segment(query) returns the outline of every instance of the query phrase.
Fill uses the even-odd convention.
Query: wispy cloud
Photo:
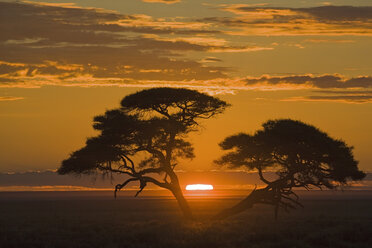
[[[297,102],[332,102],[349,103],[354,104],[371,103],[372,101],[372,96],[367,96],[347,95],[342,95],[340,96],[314,96],[298,97],[294,97],[283,99],[280,101]]]
[[[55,172],[47,171],[36,172],[0,173],[0,191],[60,191],[91,190],[112,190],[115,184],[126,180],[127,176],[120,175],[114,176],[113,181],[108,180],[100,175],[82,175],[80,178],[72,175],[59,175]],[[253,189],[254,185],[261,186],[262,184],[256,172],[250,172],[235,170],[208,170],[204,171],[181,171],[177,172],[182,186],[193,183],[198,183],[204,181],[213,185],[218,189]],[[371,189],[372,176],[369,172],[366,178],[362,182],[358,182],[358,186],[365,189]],[[269,172],[265,172],[265,177],[272,179],[276,178],[276,173],[267,171]],[[129,185],[128,189],[131,190],[139,188],[136,183]],[[150,185],[150,189],[159,189],[155,186]]]
[[[232,45],[223,38],[217,38],[213,35],[221,32],[214,29],[210,24],[187,20],[181,17],[173,18],[154,18],[150,16],[141,14],[124,15],[113,11],[96,8],[85,8],[70,4],[65,4],[22,2],[0,2],[0,14],[3,20],[0,24],[0,87],[34,87],[47,84],[57,84],[63,81],[62,85],[81,85],[81,80],[85,79],[89,82],[96,78],[95,84],[125,82],[138,80],[143,81],[155,81],[159,80],[172,81],[208,80],[226,78],[230,69],[222,66],[215,66],[201,62],[200,59],[187,58],[187,51],[209,53],[254,52],[274,49],[268,46],[250,45],[246,46]]]
[[[64,186],[54,185],[47,185],[43,186],[0,186],[0,192],[3,191],[9,192],[10,191],[14,192],[21,191],[21,192],[28,191],[48,191],[46,192],[55,191],[110,191],[113,189],[111,188],[100,188],[90,187],[74,186],[68,185]]]
[[[6,96],[0,96],[0,102],[5,101],[15,101],[25,99],[22,97]]]
[[[343,39],[307,39],[303,42],[312,43],[355,43],[355,40]]]
[[[247,47],[211,47],[209,50],[209,51],[217,53],[235,53],[250,52],[263,51],[268,50],[272,50],[275,48],[271,47],[253,46],[249,46]]]
[[[296,101],[317,102],[335,102],[348,103],[357,104],[368,103],[372,103],[372,91],[366,90],[362,91],[354,90],[321,90],[319,91],[313,91],[313,93],[317,93],[319,95],[312,95],[304,97],[294,97],[281,100],[284,101]]]
[[[348,78],[344,76],[336,74],[328,74],[317,76],[310,74],[307,75],[301,75],[279,76],[274,76],[264,75],[260,77],[255,77],[247,78],[246,81],[247,85],[252,85],[285,86],[303,88],[338,88],[342,89],[359,88],[372,88],[372,76],[361,76],[352,78]]]
[[[216,23],[232,29],[227,33],[239,35],[263,35],[276,36],[311,35],[325,35],[330,36],[349,35],[368,36],[372,35],[372,7],[355,6],[325,6],[305,8],[287,8],[265,7],[255,7],[250,5],[234,4],[229,5],[221,5],[220,9],[234,14],[236,16],[228,17],[210,17],[202,19],[203,22],[212,24]]]
[[[172,4],[177,3],[182,1],[180,0],[142,0],[143,2],[154,3],[161,3],[168,4]]]
[[[206,92],[213,95],[218,94],[234,94],[238,91],[245,90],[267,91],[290,90],[294,91],[299,90],[316,90],[323,89],[324,91],[314,91],[314,93],[340,95],[349,101],[358,102],[367,102],[371,93],[372,83],[372,77],[368,76],[348,77],[342,75],[336,74],[312,75],[314,74],[277,76],[265,75],[258,77],[228,77],[224,75],[201,79],[184,79],[189,72],[176,71],[159,67],[149,67],[146,69],[133,68],[132,66],[126,66],[122,68],[123,71],[128,70],[127,77],[123,74],[116,75],[112,72],[102,72],[102,77],[97,77],[91,74],[87,68],[82,68],[77,65],[65,65],[54,62],[48,62],[48,66],[34,64],[32,68],[27,67],[22,64],[14,64],[14,71],[8,74],[0,75],[0,87],[19,87],[23,88],[36,87],[40,87],[46,85],[85,87],[110,86],[125,87],[183,87],[195,89]],[[199,62],[202,63],[219,62],[220,59],[213,57],[208,57]],[[311,98],[307,97],[308,100],[325,100],[325,96],[317,97],[315,96]],[[340,96],[333,96],[328,99],[341,100]],[[221,69],[217,67],[217,71],[209,71],[209,73],[219,73]],[[299,98],[289,99],[291,101],[303,99]],[[179,73],[184,73],[182,80]],[[174,80],[169,79],[174,73]],[[212,67],[205,67],[205,69],[211,70]],[[145,77],[146,73],[150,76]]]
[[[4,20],[0,25],[0,87],[40,87],[44,85],[54,85],[88,87],[93,86],[116,86],[137,87],[166,86],[198,88],[212,94],[225,93],[234,93],[238,90],[323,89],[338,88],[342,89],[359,88],[366,89],[372,87],[372,76],[362,76],[351,78],[335,74],[331,74],[316,76],[311,74],[305,75],[274,76],[266,75],[259,77],[232,77],[232,68],[224,67],[221,61],[219,53],[234,53],[268,51],[275,48],[275,43],[265,46],[236,43],[232,46],[227,35],[215,35],[227,31],[215,26],[221,20],[223,25],[237,27],[268,27],[273,23],[279,26],[279,34],[281,25],[299,23],[299,29],[287,29],[288,32],[304,29],[301,25],[315,21],[322,23],[349,23],[350,28],[354,28],[355,21],[370,25],[370,7],[340,7],[330,6],[300,9],[288,8],[271,8],[263,6],[226,5],[219,8],[237,15],[227,19],[205,19],[201,22],[180,17],[170,18],[156,18],[146,15],[126,15],[107,10],[95,8],[84,8],[71,4],[63,4],[8,2],[0,2],[0,14]],[[313,38],[306,42],[328,42],[329,38]],[[200,56],[187,56],[189,51],[196,52]],[[349,39],[335,39],[339,42],[349,42]]]
[[[218,58],[214,57],[207,57],[203,59],[202,60],[201,62],[207,63],[222,62],[222,60]]]
[[[34,45],[49,45],[60,42],[79,44],[105,44],[120,43],[133,36],[125,32],[147,34],[186,34],[191,35],[219,33],[220,32],[212,29],[209,24],[186,20],[183,18],[154,18],[150,16],[142,14],[137,14],[125,15],[114,11],[96,8],[85,8],[74,5],[56,4],[51,4],[11,2],[0,2],[0,13],[2,17],[2,21],[0,25],[1,34],[0,41],[7,41],[22,42],[26,40],[39,39],[45,41],[40,43],[34,42]]]
[[[337,101],[351,103],[365,103],[372,102],[372,95],[341,95],[335,96],[330,95],[326,96],[309,96],[308,98],[309,100],[318,101]]]

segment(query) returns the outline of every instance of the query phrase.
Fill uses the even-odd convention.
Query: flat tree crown
[[[354,158],[351,147],[341,140],[332,138],[314,126],[299,121],[288,119],[281,119],[277,120],[270,120],[262,124],[262,128],[252,135],[243,133],[227,137],[220,145],[223,150],[229,150],[229,152],[216,161],[219,164],[225,164],[233,168],[240,167],[244,167],[250,170],[258,170],[261,175],[261,180],[268,182],[262,175],[263,170],[275,170],[280,179],[287,179],[287,184],[294,187],[309,186],[332,188],[340,184],[345,184],[350,180],[359,180],[365,177],[365,173],[358,169],[358,163]]]
[[[207,119],[223,112],[225,108],[229,106],[225,101],[219,99],[194,90],[179,88],[150,88],[127,96],[122,99],[120,108],[107,111],[102,115],[94,117],[93,127],[101,133],[97,136],[87,139],[86,146],[71,154],[70,158],[64,160],[58,172],[62,174],[73,172],[78,173],[88,173],[95,170],[120,172],[119,168],[124,156],[132,156],[140,153],[143,158],[136,166],[141,168],[148,167],[154,167],[175,166],[177,158],[194,158],[193,146],[184,138],[187,133],[197,130],[200,119]]]
[[[140,91],[134,94],[129,95],[123,98],[121,102],[122,110],[132,113],[140,114],[142,118],[152,118],[156,116],[162,119],[167,119],[174,122],[184,125],[184,127],[191,127],[198,124],[196,120],[199,119],[207,119],[217,114],[221,113],[229,106],[226,102],[219,99],[197,91],[181,88],[164,88],[153,88]],[[173,123],[174,126],[178,124]]]

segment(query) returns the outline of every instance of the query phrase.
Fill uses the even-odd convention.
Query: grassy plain
[[[189,247],[205,248],[252,247],[352,247],[363,248],[372,247],[372,192],[356,192],[334,193],[303,194],[301,199],[306,208],[295,210],[289,214],[281,213],[277,222],[273,217],[273,209],[268,206],[258,206],[236,217],[222,221],[212,221],[208,219],[216,212],[237,202],[240,198],[221,198],[194,196],[189,199],[197,220],[190,222],[182,219],[175,201],[167,197],[144,197],[135,199],[124,195],[115,200],[110,192],[0,192],[0,248],[11,247],[109,247],[137,248],[148,247],[156,248]]]

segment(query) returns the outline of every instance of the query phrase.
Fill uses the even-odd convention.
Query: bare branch
[[[134,174],[128,171],[119,170],[119,169],[110,168],[98,165],[97,168],[102,171],[113,172],[121,174],[125,174],[130,176],[134,176]]]
[[[123,156],[131,163],[131,167],[134,171],[134,163],[127,155],[123,154]]]
[[[140,180],[140,190],[136,192],[138,193],[135,194],[135,197],[137,197],[139,193],[141,193],[144,188],[145,188],[147,184],[146,181],[144,181],[141,177]]]
[[[147,182],[150,182],[160,187],[168,189],[171,189],[171,185],[168,183],[164,183],[160,182],[157,180],[151,177],[143,176],[144,177],[140,177]]]
[[[257,169],[258,169],[258,173],[260,178],[264,183],[268,184],[273,183],[267,180],[263,177],[263,174],[261,166],[258,166]]]
[[[124,187],[129,183],[133,181],[136,181],[140,179],[138,178],[131,178],[125,181],[125,182],[121,184],[117,184],[115,187],[114,195],[115,199],[117,195],[117,191],[121,190]]]
[[[147,168],[142,170],[137,173],[137,175],[142,175],[150,173],[155,173],[159,174],[166,171],[165,170],[165,169],[161,167],[157,167],[159,168]]]

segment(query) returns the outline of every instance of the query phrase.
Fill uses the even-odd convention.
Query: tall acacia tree
[[[177,159],[182,158],[192,159],[194,155],[192,144],[185,139],[187,134],[199,129],[199,120],[208,119],[224,111],[228,104],[220,99],[193,90],[177,88],[151,88],[126,96],[121,102],[121,108],[107,111],[104,115],[95,116],[93,127],[101,133],[97,136],[87,139],[85,147],[72,153],[68,159],[64,160],[58,171],[60,174],[75,173],[108,172],[128,175],[129,179],[115,186],[115,194],[129,183],[135,181],[139,182],[139,189],[136,196],[150,183],[171,191],[178,202],[183,213],[186,218],[191,218],[192,214],[188,204],[183,195],[178,178],[174,170],[177,164]],[[136,164],[138,158],[141,158]]]
[[[221,165],[227,165],[232,168],[245,168],[251,171],[257,171],[259,177],[266,187],[255,190],[243,200],[231,208],[224,210],[215,217],[220,219],[234,215],[244,211],[259,203],[274,205],[276,218],[280,207],[287,211],[302,205],[293,189],[298,188],[304,188],[308,189],[312,187],[332,189],[341,185],[346,185],[350,181],[363,179],[366,174],[358,169],[358,162],[354,159],[351,147],[341,140],[331,138],[327,134],[312,126],[299,121],[287,119],[278,120],[269,120],[262,125],[263,129],[258,131],[253,135],[242,133],[227,137],[220,145],[222,149],[230,151],[215,162]],[[276,172],[276,179],[268,179],[264,173],[268,170]]]

